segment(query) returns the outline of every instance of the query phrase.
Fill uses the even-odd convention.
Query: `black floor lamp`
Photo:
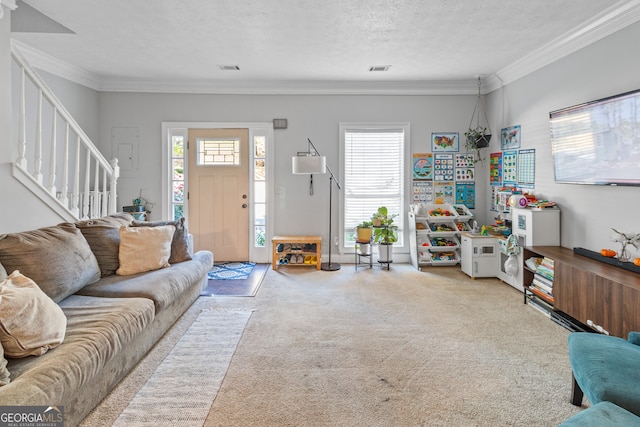
[[[313,152],[298,153],[298,155],[293,157],[293,162],[292,169],[294,174],[316,174],[329,172],[330,176],[329,183],[330,188],[329,197],[329,245],[328,262],[321,264],[321,269],[327,271],[335,271],[341,268],[341,264],[332,262],[331,258],[332,250],[332,190],[334,180],[339,190],[341,185],[331,170],[326,164],[326,157],[320,155],[320,154],[309,138],[308,142]]]

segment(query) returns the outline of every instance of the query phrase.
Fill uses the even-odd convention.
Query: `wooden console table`
[[[597,331],[626,339],[629,332],[640,330],[640,274],[576,254],[570,249],[557,246],[524,247],[523,262],[532,257],[548,257],[554,261],[553,300],[553,309],[560,311],[585,324]],[[533,277],[533,272],[523,265],[523,285],[528,288]]]
[[[280,235],[272,237],[272,269],[276,270],[278,266],[282,265],[299,266],[316,266],[317,271],[321,269],[321,250],[322,236],[294,236]],[[294,263],[290,262],[286,264],[280,262],[280,258],[288,256],[302,256],[306,258],[308,256],[315,257],[315,261],[311,263],[298,262]],[[289,245],[292,247],[288,250],[284,250],[284,245]],[[278,245],[283,245],[283,250],[278,251]],[[309,250],[310,246],[314,250]]]

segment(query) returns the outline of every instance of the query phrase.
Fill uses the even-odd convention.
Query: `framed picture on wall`
[[[443,133],[432,133],[432,152],[459,152],[459,133],[455,132],[445,132]]]
[[[519,125],[509,127],[501,129],[501,150],[509,150],[519,148],[521,144],[520,140],[521,136],[521,129],[520,125]]]

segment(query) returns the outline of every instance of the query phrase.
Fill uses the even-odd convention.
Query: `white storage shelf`
[[[469,221],[473,216],[466,206],[462,205],[434,204],[427,205],[414,205],[409,215],[410,228],[412,232],[411,239],[411,259],[414,266],[418,268],[425,266],[437,266],[454,265],[460,263],[460,231],[470,231]],[[439,242],[447,242],[446,246],[437,244]]]

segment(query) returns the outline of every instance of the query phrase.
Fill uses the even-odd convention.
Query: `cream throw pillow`
[[[0,345],[0,386],[2,386],[6,385],[10,383],[10,373],[7,368],[7,361],[4,356],[4,350],[1,344]]]
[[[120,275],[130,275],[162,268],[170,266],[168,261],[171,254],[171,245],[175,227],[171,225],[166,226],[152,227],[120,227],[119,267],[115,274]]]
[[[64,313],[60,307],[38,287],[34,281],[15,270],[5,280],[0,283],[0,340],[6,356],[17,358],[29,356],[39,356],[62,343],[65,335],[67,321]]]

